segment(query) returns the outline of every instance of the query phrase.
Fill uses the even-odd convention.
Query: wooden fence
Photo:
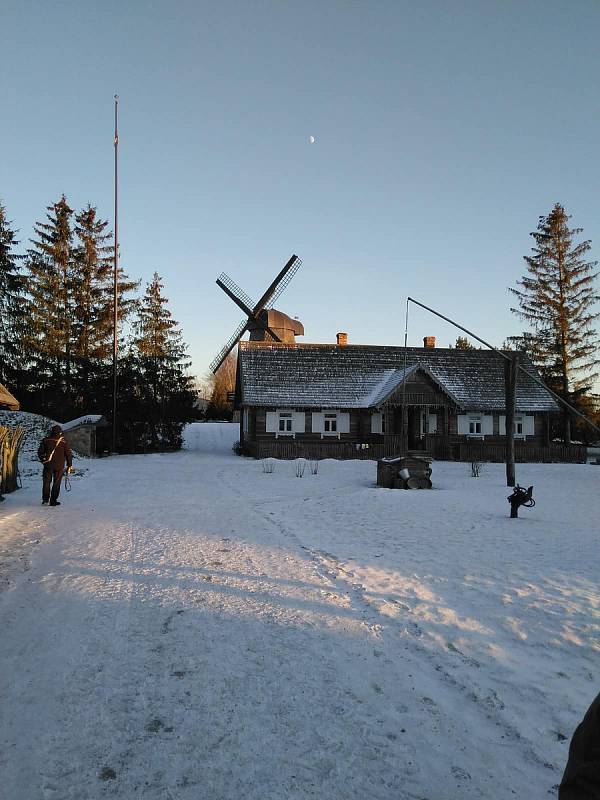
[[[515,442],[515,462],[520,463],[586,463],[587,449],[584,445],[573,445],[553,444],[549,446],[539,446],[531,443]],[[506,458],[506,449],[504,444],[486,444],[482,442],[469,442],[459,444],[459,455],[458,460],[467,462],[476,461],[496,463],[504,462]]]
[[[288,439],[260,440],[247,446],[246,453],[259,459],[270,457],[287,460],[299,458],[349,460],[347,459],[376,460],[384,457],[404,455],[401,436],[390,435],[383,438],[382,443],[370,443],[367,447],[350,442],[325,440],[312,441]],[[423,451],[408,451],[414,455],[420,454],[439,460],[455,460],[467,462],[476,461],[499,463],[505,462],[506,452],[505,444],[499,443],[469,442],[451,445],[446,438],[427,436],[426,447]],[[586,463],[586,446],[554,444],[548,447],[539,446],[532,443],[515,442],[515,458],[516,462],[547,463]]]

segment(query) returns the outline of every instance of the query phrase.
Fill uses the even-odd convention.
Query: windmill
[[[288,261],[258,301],[254,303],[244,291],[226,274],[222,273],[216,281],[217,285],[246,313],[246,319],[242,320],[234,332],[210,365],[211,372],[216,373],[223,362],[247,330],[250,332],[250,339],[254,341],[268,341],[294,343],[296,335],[304,335],[304,329],[299,320],[291,318],[282,312],[273,309],[273,305],[285,290],[303,262],[298,256],[293,255]]]

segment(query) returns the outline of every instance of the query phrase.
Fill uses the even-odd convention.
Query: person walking
[[[64,469],[66,461],[68,474],[72,471],[72,453],[69,445],[63,434],[60,425],[54,425],[49,436],[43,439],[38,449],[38,457],[43,465],[42,505],[54,506],[61,505],[58,500]]]

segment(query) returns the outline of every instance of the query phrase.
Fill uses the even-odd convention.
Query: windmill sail
[[[264,307],[268,309],[272,308],[277,300],[289,284],[299,269],[303,261],[298,256],[293,256],[289,267],[276,287],[273,293],[266,303]]]
[[[216,282],[233,300],[249,314],[255,307],[255,303],[226,273],[222,273],[219,277]]]
[[[241,322],[218,354],[213,360],[210,365],[210,368],[213,373],[216,373],[223,362],[241,338],[245,331],[248,323],[247,319]]]
[[[273,309],[273,305],[287,287],[303,262],[297,255],[292,255],[256,304],[227,274],[222,273],[216,281],[220,287],[247,315],[247,319],[241,322],[219,353],[210,364],[211,371],[215,373],[246,331],[251,330],[251,338],[277,342],[293,340],[293,336],[304,334],[302,324]],[[281,324],[273,324],[271,318]]]

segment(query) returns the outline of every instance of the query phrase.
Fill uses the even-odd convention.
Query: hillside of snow
[[[471,478],[469,464],[434,462],[432,491],[385,490],[375,486],[376,463],[320,461],[318,473],[297,477],[295,462],[275,461],[273,473],[264,472],[262,462],[232,454],[240,426],[222,422],[189,425],[182,452],[90,460],[59,508],[40,507],[39,481],[33,477],[0,507],[0,609],[1,785],[10,800],[105,798],[164,800],[230,799],[429,800],[556,796],[572,732],[599,689],[600,625],[597,536],[600,467],[589,465],[516,465],[519,483],[534,486],[535,508],[521,510],[519,520],[510,520],[503,465],[486,465],[480,478]]]

